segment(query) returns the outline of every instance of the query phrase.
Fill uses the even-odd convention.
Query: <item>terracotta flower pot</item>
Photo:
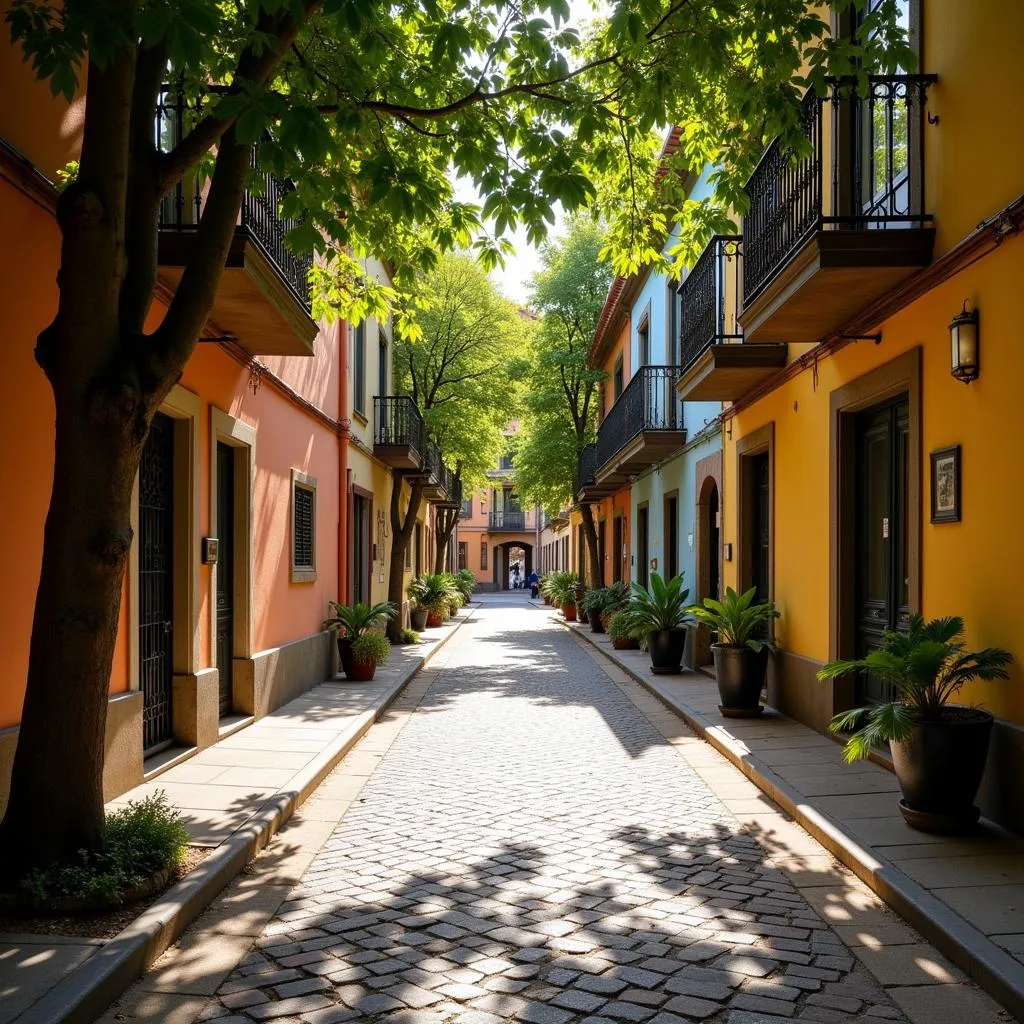
[[[639,643],[637,639],[632,637],[618,639],[612,639],[612,647],[617,650],[635,650],[639,649]]]
[[[353,681],[369,681],[373,679],[375,674],[376,663],[373,659],[359,660],[353,658],[349,666],[346,670],[346,674],[347,678]]]
[[[426,626],[429,628],[438,628],[443,624],[444,618],[443,612],[431,610],[428,610],[426,622]]]
[[[575,604],[561,606],[561,610],[566,621],[573,622],[577,621],[577,609]]]

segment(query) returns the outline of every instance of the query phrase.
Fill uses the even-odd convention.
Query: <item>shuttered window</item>
[[[293,469],[292,474],[292,508],[291,578],[292,582],[310,582],[316,579],[316,479]]]

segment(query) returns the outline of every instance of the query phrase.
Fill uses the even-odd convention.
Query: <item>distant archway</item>
[[[517,540],[494,545],[495,590],[510,590],[515,577],[511,569],[515,563],[519,566],[519,580],[525,584],[533,570],[533,545]]]

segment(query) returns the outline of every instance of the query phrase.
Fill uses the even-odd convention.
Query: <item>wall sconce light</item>
[[[979,376],[979,313],[977,309],[968,310],[968,300],[965,300],[963,310],[954,317],[949,326],[951,345],[951,373],[954,378],[968,384]]]

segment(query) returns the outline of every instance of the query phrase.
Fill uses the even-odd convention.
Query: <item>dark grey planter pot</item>
[[[921,831],[944,833],[968,832],[977,822],[980,812],[973,803],[985,768],[994,716],[984,710],[959,706],[947,706],[945,717],[939,721],[918,723],[909,739],[890,743],[894,770],[903,792],[900,810],[908,824]]]
[[[423,631],[426,627],[428,613],[427,609],[423,608],[410,611],[410,624],[412,629],[418,632]]]
[[[680,672],[688,631],[684,629],[652,631],[648,635],[648,652],[651,658],[652,670],[653,674],[676,674]]]
[[[765,682],[769,652],[766,647],[757,652],[745,645],[737,646],[716,643],[711,645],[716,677],[723,713],[742,712],[757,714],[761,711],[760,696]]]

